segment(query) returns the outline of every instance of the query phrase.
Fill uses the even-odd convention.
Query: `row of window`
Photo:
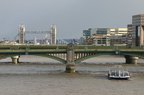
[[[143,22],[144,20],[144,19],[140,19],[142,20],[132,20],[133,23],[138,22]]]
[[[107,31],[97,31],[97,34],[107,34]]]
[[[144,17],[135,17],[131,18],[136,20],[139,19],[144,19]]]

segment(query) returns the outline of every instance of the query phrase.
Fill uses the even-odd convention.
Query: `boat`
[[[130,74],[126,68],[125,68],[121,65],[115,65],[109,70],[108,74],[108,78],[111,79],[129,79],[130,78]]]

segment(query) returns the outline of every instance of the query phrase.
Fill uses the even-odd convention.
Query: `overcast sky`
[[[21,24],[25,25],[26,29],[26,31],[34,30],[38,30],[49,31],[52,24],[55,24],[57,27],[57,37],[60,38],[78,38],[82,36],[82,31],[89,28],[126,28],[128,23],[132,23],[132,15],[140,14],[144,14],[144,0],[0,0],[0,41],[2,38],[13,39],[18,33],[18,26]],[[34,38],[35,35],[31,35],[31,38]]]

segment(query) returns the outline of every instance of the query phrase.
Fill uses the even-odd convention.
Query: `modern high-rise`
[[[140,14],[132,16],[132,41],[133,39],[132,44],[132,45],[137,46],[139,46],[144,45],[144,14]]]

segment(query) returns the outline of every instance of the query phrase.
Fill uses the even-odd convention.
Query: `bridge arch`
[[[39,54],[35,56],[40,56],[50,58],[63,63],[66,64],[66,60],[61,59],[57,57],[53,56],[45,55]]]
[[[85,60],[91,58],[102,55],[112,55],[114,53],[107,54],[109,53],[99,53],[101,54],[90,55],[86,57],[84,57],[75,61],[75,64],[81,63],[80,62]]]
[[[11,55],[7,54],[2,54],[4,55],[0,55],[0,60],[6,58],[15,56],[19,56],[20,55],[14,54],[9,54]]]
[[[50,58],[60,62],[64,64],[66,64],[66,60],[64,60],[54,56],[45,55],[39,54],[30,54],[28,55],[40,56]],[[24,54],[18,54],[20,55],[14,54],[4,54],[6,55],[1,55],[0,58],[0,60],[6,58],[15,56],[26,55]]]
[[[91,58],[102,55],[116,55],[118,54],[112,53],[107,54],[109,53],[99,53],[101,54],[90,55],[79,59],[75,60],[75,64],[81,63],[80,62],[85,60]],[[144,59],[144,55],[142,54],[138,54],[140,53],[136,54],[135,53],[133,54],[126,53],[122,53],[118,55],[124,55],[123,56],[127,55],[140,58],[143,59]]]

